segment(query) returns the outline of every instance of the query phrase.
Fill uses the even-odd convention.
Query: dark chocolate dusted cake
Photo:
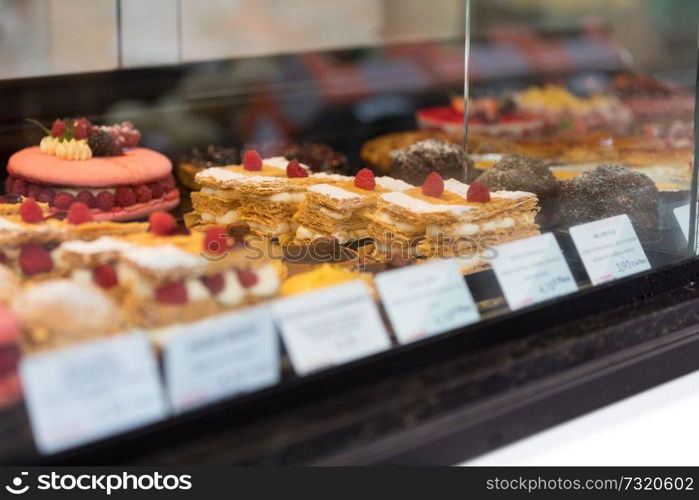
[[[479,176],[477,180],[483,183],[492,191],[502,190],[531,192],[537,195],[542,209],[538,217],[538,223],[545,225],[552,224],[559,193],[559,183],[543,161],[519,155],[506,156]]]
[[[180,183],[190,190],[196,190],[197,187],[194,181],[194,176],[199,172],[207,168],[236,164],[240,162],[237,150],[234,148],[226,148],[213,145],[209,145],[206,149],[194,148],[186,155],[181,159],[176,168],[176,174]]]
[[[321,172],[330,173],[347,174],[348,166],[348,160],[346,156],[332,148],[327,144],[312,142],[307,142],[297,143],[285,141],[277,141],[260,144],[252,143],[248,143],[243,146],[243,154],[249,149],[256,149],[263,158],[282,156],[289,160],[296,159],[301,163],[310,167],[312,172]]]
[[[463,148],[457,145],[430,139],[415,144],[395,155],[390,173],[392,177],[403,180],[412,185],[422,185],[428,175],[433,172],[439,173],[444,180],[452,178],[464,183],[466,177],[466,172],[464,166],[464,155]],[[465,161],[470,162],[468,169],[472,168],[472,162],[467,156]]]
[[[561,186],[559,213],[561,226],[569,227],[588,222],[623,214],[628,215],[641,241],[652,241],[658,238],[658,191],[654,182],[646,175],[636,171],[616,165],[604,165],[584,173],[580,176],[563,182]]]

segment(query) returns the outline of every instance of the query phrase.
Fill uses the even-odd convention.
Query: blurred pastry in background
[[[15,404],[20,400],[22,392],[21,385],[18,374],[18,368],[20,353],[18,344],[20,329],[19,322],[16,317],[10,310],[0,307],[0,409],[6,408]]]
[[[108,336],[124,330],[127,326],[125,318],[117,304],[95,285],[77,281],[61,279],[40,282],[26,288],[12,301],[11,308],[18,318],[22,327],[22,348],[29,352],[63,347],[74,343]]]

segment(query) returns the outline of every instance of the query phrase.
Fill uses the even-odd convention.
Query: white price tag
[[[398,340],[402,343],[408,343],[429,336],[438,334],[479,321],[480,315],[465,281],[453,259],[447,260],[435,260],[426,264],[409,267],[379,274],[375,278],[376,285]]]
[[[389,348],[391,343],[376,305],[371,297],[365,284],[359,280],[310,293],[275,301],[272,306],[284,342],[295,370],[302,376],[317,370],[345,363],[380,352]]]
[[[689,237],[690,205],[688,204],[675,208],[673,211],[674,215],[681,229],[686,241],[689,242]],[[697,246],[699,246],[699,239],[697,239]],[[697,212],[699,213],[699,203]]]
[[[149,424],[164,418],[168,412],[152,347],[146,337],[139,332],[108,339],[95,341],[60,350],[27,356],[21,360],[20,373],[32,427],[38,449],[45,454],[55,453]]]
[[[596,285],[627,276],[650,269],[651,267],[629,218],[626,214],[608,218],[572,227],[569,231],[582,260],[591,282]]]
[[[577,291],[577,285],[569,269],[556,240],[551,232],[536,236],[515,241],[494,247],[497,255],[492,262],[493,269],[510,308],[515,310],[559,296]]]
[[[281,367],[279,342],[269,308],[262,307],[239,312],[230,313],[179,327],[170,332],[163,349],[166,388],[175,411],[179,412],[237,394],[255,391],[279,383]]]

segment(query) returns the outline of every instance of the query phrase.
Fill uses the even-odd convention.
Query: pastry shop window
[[[86,20],[70,33],[63,30],[65,11],[45,8],[58,2],[0,0],[0,181],[0,354],[11,361],[0,365],[0,407],[16,430],[4,443],[20,456],[62,453],[138,427],[157,425],[209,407],[242,408],[254,397],[271,400],[294,386],[312,393],[341,376],[345,384],[430,360],[451,338],[473,339],[484,344],[518,332],[500,322],[549,315],[565,321],[592,309],[632,301],[695,263],[696,220],[695,121],[698,4],[694,1],[613,0],[565,1],[360,0],[351,2],[182,0],[178,2],[69,2]],[[67,426],[78,411],[88,423],[78,436],[63,437],[47,416],[51,407],[43,383],[65,401],[55,423]],[[123,410],[111,423],[93,422],[115,405]]]

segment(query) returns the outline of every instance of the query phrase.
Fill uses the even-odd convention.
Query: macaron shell
[[[172,164],[167,157],[156,151],[145,148],[133,148],[126,150],[124,155],[109,157],[94,157],[88,160],[68,161],[55,156],[41,153],[39,146],[23,149],[13,154],[9,160],[7,170],[11,174],[29,181],[56,186],[83,187],[108,187],[146,183],[162,178],[170,174],[172,170]]]
[[[162,198],[145,203],[138,203],[125,208],[119,207],[109,212],[94,210],[93,214],[95,221],[125,221],[143,218],[155,211],[160,210],[167,211],[176,207],[179,203],[179,192],[176,187]]]

